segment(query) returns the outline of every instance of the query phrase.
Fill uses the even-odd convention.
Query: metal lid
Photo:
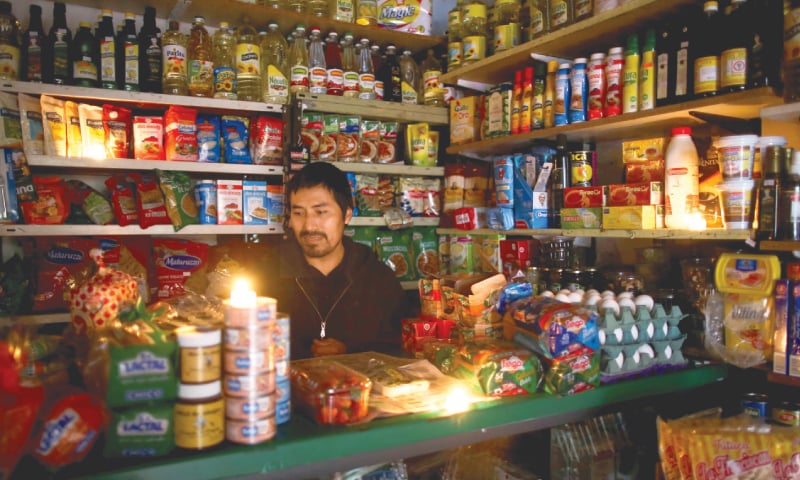
[[[203,384],[190,384],[180,383],[178,390],[178,398],[186,400],[196,400],[212,398],[220,395],[222,390],[221,387],[221,381],[215,381]]]

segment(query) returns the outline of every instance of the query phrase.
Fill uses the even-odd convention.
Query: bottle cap
[[[602,52],[594,52],[596,53],[592,53],[590,57],[590,61],[602,61],[606,55]]]
[[[560,70],[564,70],[564,69],[568,70],[571,68],[571,64],[567,63],[562,63],[558,65],[558,69]]]
[[[179,383],[178,394],[178,398],[186,400],[196,400],[216,397],[221,394],[221,382],[219,380],[203,384],[191,384]]]
[[[625,51],[626,54],[638,53],[639,47],[638,36],[635,34],[628,35],[627,44]]]
[[[547,71],[548,73],[552,73],[556,72],[559,66],[558,62],[555,60],[550,60],[547,64]]]
[[[621,55],[623,52],[623,48],[618,46],[616,47],[614,47],[610,48],[608,56],[618,55]]]
[[[579,58],[575,58],[573,62],[575,64],[585,64],[587,63],[587,59],[584,57],[577,57]]]
[[[654,50],[656,41],[656,33],[653,28],[649,28],[645,34],[644,44],[643,49],[646,50]]]
[[[534,67],[534,69],[536,77],[541,77],[545,75],[547,69],[547,65],[541,62],[535,62]]]
[[[523,74],[522,70],[516,70],[515,73],[515,83],[520,84],[522,80],[522,74]]]
[[[530,66],[529,66],[525,68],[524,73],[524,78],[526,82],[530,81],[533,79],[534,71],[534,67]]]
[[[229,25],[227,21],[221,21],[219,24],[219,28],[221,29],[225,29],[229,28]]]
[[[679,126],[681,127],[676,127],[672,128],[671,133],[672,136],[681,135],[691,135],[692,132],[690,127],[684,126]]]

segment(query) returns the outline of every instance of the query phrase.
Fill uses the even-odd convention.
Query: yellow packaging
[[[79,158],[83,156],[83,147],[79,111],[79,104],[72,101],[65,101],[66,128],[67,142],[67,156],[71,158]]]
[[[432,0],[378,0],[377,5],[377,22],[380,27],[391,30],[422,35],[431,35],[432,13]]]
[[[503,234],[494,234],[490,235],[484,235],[477,237],[474,243],[473,252],[474,257],[473,262],[480,272],[487,273],[502,273],[503,269],[502,260],[500,253],[500,241],[507,237]]]
[[[657,228],[657,206],[651,205],[645,205],[641,206],[627,206],[603,207],[602,214],[602,225],[604,229],[653,229]]]
[[[406,133],[406,155],[412,165],[422,166],[427,164],[429,154],[428,143],[429,123],[407,124]]]
[[[779,278],[781,270],[780,262],[775,255],[722,253],[717,262],[715,270],[715,286],[721,293],[736,293],[750,295],[771,296],[774,286],[774,281]]]
[[[428,133],[428,139],[427,143],[428,149],[427,164],[423,166],[436,166],[438,162],[439,133],[440,132],[431,130]]]
[[[656,137],[654,138],[643,139],[628,141],[624,141],[622,145],[623,163],[629,163],[646,162],[660,160],[664,159],[665,146],[668,140],[664,137]]]
[[[105,141],[105,132],[103,126],[103,114],[102,107],[86,104],[81,104],[78,106],[80,121],[81,135],[83,147],[82,154],[85,158],[102,159],[106,158]]]
[[[55,156],[66,156],[67,152],[66,122],[65,119],[65,101],[46,95],[42,95],[40,98],[43,121],[44,139],[44,150],[46,155]]]
[[[455,275],[464,274],[470,274],[474,272],[474,258],[473,249],[474,247],[473,238],[469,236],[454,236],[450,238],[449,253],[449,260],[450,273]]]
[[[221,392],[220,381],[197,385],[179,384],[179,399],[175,402],[174,417],[175,445],[181,448],[199,450],[211,447],[220,443],[225,439],[225,404]]]
[[[473,142],[478,140],[478,136],[480,124],[480,120],[478,112],[478,102],[482,101],[481,96],[472,96],[459,99],[455,99],[450,102],[450,143],[454,145]]]

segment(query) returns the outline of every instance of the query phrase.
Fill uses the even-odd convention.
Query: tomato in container
[[[333,360],[324,358],[293,361],[290,368],[292,394],[305,414],[320,424],[335,425],[348,424],[358,422],[366,418],[368,413],[368,404],[372,383],[368,377]]]

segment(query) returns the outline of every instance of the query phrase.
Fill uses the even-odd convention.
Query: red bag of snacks
[[[139,223],[140,227],[145,229],[151,226],[161,224],[170,224],[162,193],[154,178],[150,176],[143,176],[136,174],[131,174],[136,180],[136,193]]]
[[[251,156],[254,164],[261,165],[278,165],[282,164],[282,149],[284,125],[282,119],[265,115],[261,115],[251,121]]]
[[[48,177],[34,176],[33,183],[35,188],[37,199],[30,201],[21,203],[21,207],[25,223],[30,224],[63,224],[69,214],[69,210],[64,183],[60,177]]]
[[[118,225],[125,226],[138,223],[138,210],[134,191],[135,189],[135,184],[133,179],[125,175],[115,175],[106,179],[105,183],[111,194],[111,203],[115,218],[116,217]]]
[[[103,428],[105,414],[102,406],[92,395],[85,393],[71,393],[64,396],[53,405],[43,419],[43,423],[33,443],[32,455],[45,466],[52,468],[60,468],[72,463],[80,462],[91,450]]]
[[[173,105],[169,107],[165,115],[165,130],[166,134],[165,151],[165,160],[190,161],[198,161],[198,147],[196,135],[197,130],[196,128],[197,110],[190,108]]]
[[[47,237],[37,239],[37,254],[36,259],[37,279],[33,302],[33,313],[41,313],[51,311],[66,311],[68,307],[67,297],[69,290],[69,286],[83,281],[88,278],[93,268],[89,255],[89,251],[93,245],[90,240],[79,238],[66,238]]]
[[[105,139],[106,153],[109,158],[129,158],[131,131],[131,110],[120,106],[105,104],[103,106],[103,124],[105,135]]]
[[[188,279],[196,273],[201,276],[207,267],[208,249],[207,244],[183,240],[157,238],[153,240],[154,246],[155,261],[158,283],[157,297],[162,300],[182,295],[186,291]],[[202,293],[205,289],[205,284],[193,290],[197,293]]]

